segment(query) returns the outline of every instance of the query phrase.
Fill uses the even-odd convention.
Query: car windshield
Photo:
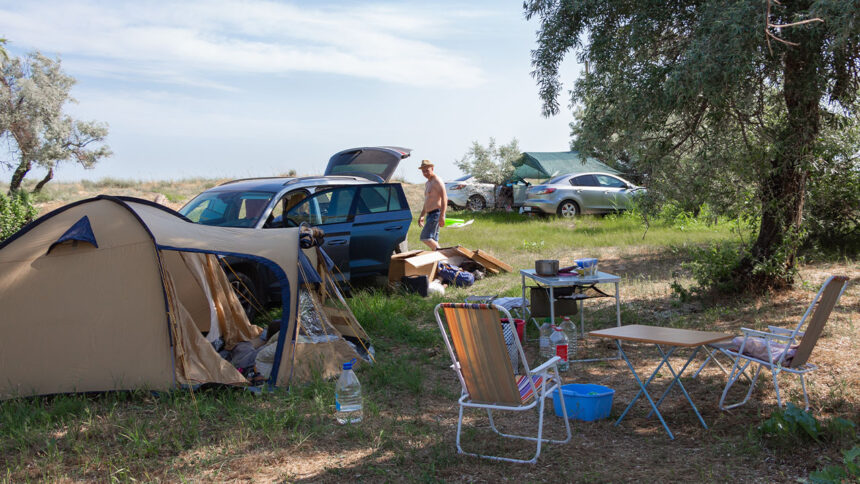
[[[547,184],[558,184],[563,182],[571,175],[562,175],[551,179],[551,180],[546,183]]]
[[[472,175],[466,175],[464,176],[463,176],[454,180],[454,181],[459,182],[464,182],[470,180],[472,177]]]
[[[275,194],[271,192],[255,191],[214,191],[202,193],[178,211],[193,222],[205,225],[228,227],[254,227]]]

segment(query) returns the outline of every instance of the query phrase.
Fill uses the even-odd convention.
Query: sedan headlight
[[[463,188],[467,185],[463,184],[458,184],[450,187],[450,190],[458,190]]]

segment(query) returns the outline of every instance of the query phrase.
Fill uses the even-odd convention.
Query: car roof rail
[[[321,175],[319,176],[310,176],[294,178],[286,181],[283,185],[285,186],[297,183],[304,181],[315,180],[344,180],[365,181],[369,181],[367,178],[358,176],[329,175]]]
[[[224,182],[217,186],[222,186],[235,183],[247,181],[260,180],[274,180],[283,179],[289,177],[277,176],[270,177],[254,177],[246,178],[231,180]]]

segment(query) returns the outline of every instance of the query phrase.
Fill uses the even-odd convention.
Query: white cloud
[[[66,1],[22,2],[0,6],[0,31],[16,45],[58,53],[73,62],[85,61],[99,67],[91,73],[112,77],[141,76],[161,81],[225,87],[216,79],[219,74],[281,74],[295,72],[311,72],[343,75],[423,87],[471,88],[486,81],[483,72],[467,57],[434,45],[432,40],[444,37],[459,19],[467,18],[475,12],[433,12],[415,7],[368,6],[308,7],[264,1],[193,0],[173,3],[70,2]]]

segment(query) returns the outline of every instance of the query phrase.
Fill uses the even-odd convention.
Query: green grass
[[[724,222],[709,226],[703,223],[694,224],[681,231],[672,223],[660,220],[651,221],[650,227],[646,227],[642,219],[632,213],[602,217],[592,216],[579,217],[572,221],[556,217],[531,217],[514,213],[497,212],[481,213],[467,213],[451,212],[475,221],[469,226],[458,228],[443,228],[440,232],[440,242],[442,246],[460,245],[465,247],[485,249],[491,252],[511,252],[530,255],[551,252],[571,248],[591,248],[644,246],[662,246],[688,244],[697,244],[733,238],[732,230],[736,227],[734,223]],[[412,224],[408,237],[410,248],[421,248],[425,245],[419,241],[420,230],[416,221]]]

